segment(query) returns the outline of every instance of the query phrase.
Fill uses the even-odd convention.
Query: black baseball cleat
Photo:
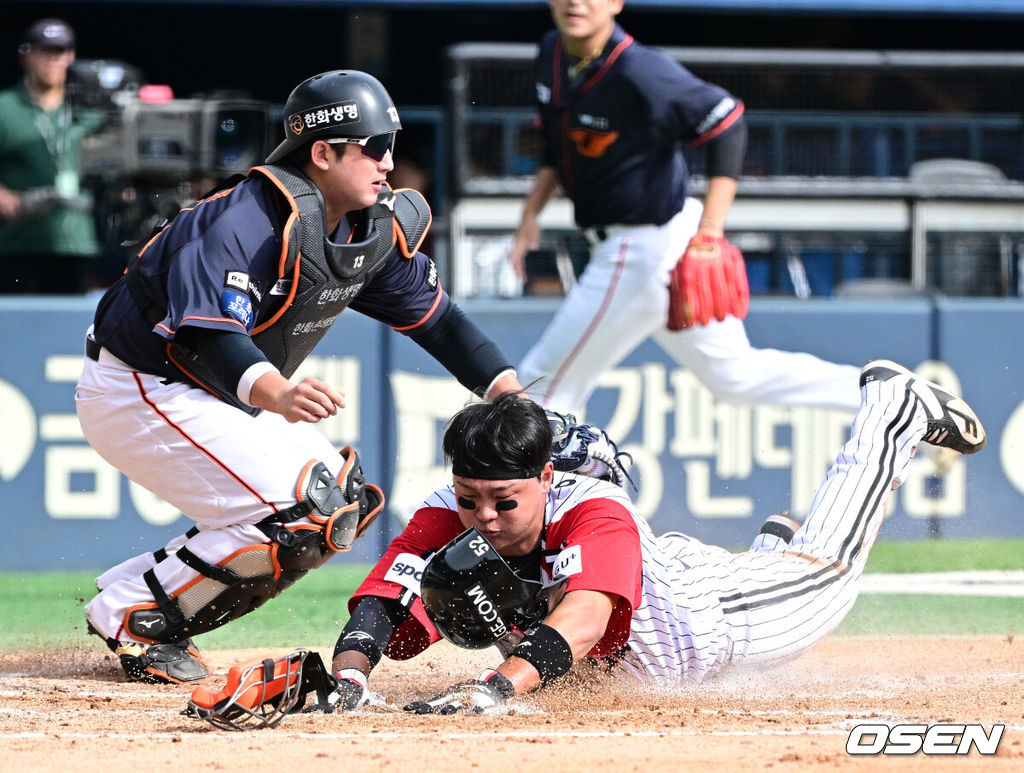
[[[919,400],[927,416],[927,428],[923,440],[932,445],[948,448],[962,454],[972,454],[981,450],[986,444],[986,433],[977,415],[963,399],[952,394],[935,383],[922,380],[905,367],[889,360],[875,360],[865,365],[861,372],[860,381],[861,387],[872,381],[884,381],[897,376],[909,376],[907,387]]]
[[[138,642],[130,641],[120,642],[114,651],[119,658],[123,669],[130,680],[153,684],[186,683],[202,681],[208,674],[197,658],[198,651],[190,639],[175,643],[163,643],[147,646]]]

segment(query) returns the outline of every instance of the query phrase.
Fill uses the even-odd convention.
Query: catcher
[[[293,379],[297,370],[348,306],[408,336],[473,393],[486,398],[521,386],[503,352],[448,298],[431,258],[419,250],[431,222],[429,205],[419,193],[387,186],[400,119],[389,93],[374,76],[355,70],[332,70],[302,81],[285,103],[285,140],[258,166],[179,213],[149,241],[100,301],[85,343],[86,360],[76,390],[77,413],[86,439],[98,454],[138,484],[186,514],[196,525],[156,551],[134,555],[97,577],[98,594],[84,607],[88,626],[117,655],[128,679],[161,683],[198,682],[207,676],[192,639],[250,613],[363,536],[383,506],[383,492],[367,480],[355,449],[336,449],[315,425],[346,406],[338,387],[312,377]]]
[[[892,362],[881,360],[868,363],[860,373],[861,404],[851,435],[825,479],[803,526],[771,517],[749,551],[736,555],[675,532],[655,538],[620,485],[623,459],[603,434],[586,427],[569,427],[552,447],[552,429],[544,410],[512,393],[465,408],[452,419],[443,439],[443,452],[452,465],[453,484],[430,495],[350,600],[351,617],[337,643],[332,669],[339,684],[320,709],[356,709],[372,699],[368,677],[383,655],[400,660],[415,656],[442,637],[465,649],[498,646],[505,659],[488,670],[437,695],[410,703],[405,710],[418,713],[481,711],[555,681],[582,659],[604,659],[614,667],[665,683],[699,681],[727,667],[778,662],[802,654],[838,625],[857,598],[859,582],[892,491],[900,484],[919,443],[925,442],[969,455],[984,447],[986,435],[974,411],[961,399]],[[607,481],[579,474],[580,466],[611,478]]]
[[[527,197],[509,260],[524,279],[525,253],[540,246],[539,214],[559,188],[572,200],[575,220],[590,247],[589,262],[550,324],[519,365],[522,383],[541,382],[531,390],[547,408],[581,412],[603,371],[615,366],[651,334],[673,359],[693,372],[717,397],[739,403],[817,406],[857,411],[856,368],[827,362],[808,354],[752,348],[743,323],[750,299],[745,266],[739,250],[725,240],[723,229],[737,190],[747,142],[743,103],[721,87],[701,80],[664,54],[641,45],[615,22],[625,0],[548,0],[556,28],[542,39],[536,69],[536,92],[545,152],[531,192]],[[702,202],[692,196],[682,145],[699,148],[706,160],[707,191]]]

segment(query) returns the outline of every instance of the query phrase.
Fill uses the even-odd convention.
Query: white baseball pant
[[[87,358],[76,391],[77,412],[85,436],[99,455],[136,482],[183,512],[199,526],[199,533],[189,539],[177,538],[165,546],[169,557],[157,564],[151,552],[135,556],[105,572],[96,580],[100,593],[86,605],[86,619],[106,638],[133,640],[123,627],[126,612],[135,604],[151,603],[154,599],[141,575],[152,566],[162,587],[170,594],[200,576],[173,555],[184,543],[200,558],[214,565],[245,546],[270,543],[267,537],[252,524],[296,502],[296,483],[306,463],[313,458],[323,462],[334,477],[340,472],[344,458],[311,423],[289,423],[282,416],[265,411],[254,418],[202,390],[180,383],[164,383],[160,377],[137,372],[102,348],[98,362]]]
[[[529,390],[548,408],[581,414],[602,373],[616,365],[651,334],[679,365],[691,370],[718,398],[741,404],[802,405],[856,411],[859,405],[857,368],[825,361],[809,354],[751,347],[742,321],[732,318],[678,332],[667,331],[669,273],[695,233],[703,207],[697,199],[687,199],[684,209],[663,226],[610,226],[606,238],[592,247],[589,264],[542,335],[517,368],[522,384],[541,380]]]

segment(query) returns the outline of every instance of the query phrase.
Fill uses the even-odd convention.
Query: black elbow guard
[[[464,386],[481,398],[499,373],[514,368],[499,347],[470,320],[455,303],[451,303],[438,320],[428,331],[411,337],[443,366]]]

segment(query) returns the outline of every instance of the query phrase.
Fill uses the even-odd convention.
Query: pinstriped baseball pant
[[[818,490],[808,516],[787,547],[776,552],[739,554],[733,560],[735,588],[719,597],[731,633],[733,662],[760,663],[789,658],[804,652],[835,628],[854,604],[870,549],[882,524],[889,496],[904,478],[911,459],[926,430],[926,418],[914,395],[906,390],[907,377],[898,377],[882,382],[869,382],[864,389],[864,403],[854,422],[852,433]]]
[[[926,416],[916,397],[906,390],[909,376],[898,376],[883,382],[871,381],[862,390],[862,406],[855,418],[851,434],[819,488],[807,518],[788,545],[781,542],[776,549],[732,553],[681,534],[667,534],[654,540],[651,567],[645,555],[644,604],[634,611],[625,666],[632,671],[667,682],[698,681],[725,668],[785,661],[805,652],[837,626],[855,602],[868,555],[882,522],[889,497],[905,476],[917,446],[926,431]]]

